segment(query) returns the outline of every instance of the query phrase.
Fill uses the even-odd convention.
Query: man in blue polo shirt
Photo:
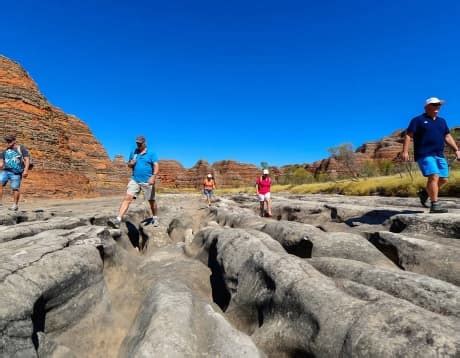
[[[430,213],[446,213],[448,210],[440,206],[438,200],[438,195],[440,187],[448,181],[449,171],[448,164],[444,156],[444,148],[446,142],[456,153],[457,160],[460,158],[460,153],[457,144],[451,135],[447,124],[445,120],[437,115],[444,101],[432,96],[425,101],[425,113],[412,119],[407,129],[403,147],[402,159],[408,161],[409,159],[409,146],[412,137],[414,144],[414,159],[417,162],[422,173],[427,179],[426,192],[424,189],[419,193],[422,204],[424,207],[429,196],[431,201]]]
[[[109,225],[118,228],[131,203],[139,194],[142,190],[145,199],[149,202],[152,214],[151,223],[155,226],[159,225],[157,213],[157,209],[155,197],[155,184],[159,169],[158,159],[155,153],[147,148],[145,136],[138,136],[136,139],[136,147],[130,154],[128,163],[128,167],[132,169],[132,176],[128,184],[126,195],[120,206],[118,216],[108,222]]]

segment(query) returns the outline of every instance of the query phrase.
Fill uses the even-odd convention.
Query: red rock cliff
[[[14,133],[17,137],[17,141],[30,149],[35,165],[29,176],[23,183],[23,192],[28,196],[82,197],[121,192],[125,186],[127,178],[126,166],[122,169],[110,160],[105,149],[95,138],[86,124],[76,117],[67,115],[50,104],[39,91],[37,86],[27,73],[20,65],[0,55],[0,132],[1,140],[6,133]]]

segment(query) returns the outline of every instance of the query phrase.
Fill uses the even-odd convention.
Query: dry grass
[[[426,179],[419,172],[415,172],[412,179],[409,174],[398,175],[366,178],[355,181],[349,180],[344,180],[336,182],[331,182],[317,183],[298,185],[273,185],[271,192],[276,193],[283,192],[287,193],[300,194],[333,193],[347,195],[361,196],[366,195],[399,196],[416,196],[417,191],[426,185]],[[460,170],[456,169],[451,172],[449,182],[441,189],[441,195],[447,196],[460,197]],[[229,195],[242,193],[251,194],[255,194],[255,186],[219,189],[215,191],[216,195]],[[179,193],[201,193],[196,189],[164,189],[160,192]]]
[[[371,195],[394,196],[416,196],[417,191],[426,185],[426,178],[417,172],[412,179],[408,174],[391,176],[377,177],[369,178],[356,181],[331,182],[308,184],[296,186],[290,189],[289,192],[297,194],[330,193],[335,193],[347,195]],[[441,190],[441,195],[454,196],[460,196],[460,171],[456,170],[451,173],[450,180]]]

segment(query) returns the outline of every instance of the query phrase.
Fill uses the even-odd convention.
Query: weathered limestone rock
[[[425,214],[412,215],[402,214],[393,216],[390,220],[391,224],[390,230],[397,233],[402,233],[406,234],[417,233],[428,235],[452,238],[460,238],[460,215],[457,213],[447,213],[445,214],[439,214],[435,215]]]
[[[326,233],[311,225],[294,222],[276,221],[264,219],[249,213],[243,209],[231,211],[218,208],[211,208],[209,218],[216,221],[223,226],[228,226],[234,228],[255,229],[263,232],[269,235],[283,246],[287,252],[302,258],[319,257],[336,257],[352,259],[365,262],[373,265],[395,269],[396,265],[386,257],[363,237],[355,234],[338,232],[334,233]]]
[[[294,354],[307,356],[350,357],[370,356],[375,357],[401,356],[412,357],[444,355],[452,358],[460,354],[459,320],[430,312],[404,300],[398,299],[371,288],[348,281],[341,286],[317,271],[308,262],[286,254],[283,250],[268,248],[265,243],[274,241],[269,237],[263,235],[253,236],[257,232],[238,229],[208,228],[198,232],[193,242],[198,258],[209,257],[207,261],[213,273],[220,278],[227,290],[227,295],[219,303],[229,317],[238,318],[239,323],[268,355],[282,357]]]
[[[35,235],[41,232],[49,230],[62,229],[72,229],[77,227],[83,225],[84,221],[82,218],[57,217],[44,221],[36,221],[32,223],[26,222],[12,226],[0,226],[0,243]]]
[[[145,291],[146,295],[136,319],[122,345],[119,356],[126,357],[166,356],[171,357],[198,356],[253,357],[264,356],[256,347],[249,337],[233,328],[225,319],[217,306],[210,303],[211,295],[209,284],[209,269],[198,261],[185,258],[180,250],[170,249],[160,249],[139,268],[140,280],[151,283],[151,287]]]
[[[46,231],[34,236],[0,244],[0,255],[3,259],[0,263],[0,337],[0,356],[34,356],[38,341],[37,332],[51,333],[64,331],[82,318],[96,305],[110,305],[104,296],[105,288],[102,272],[102,261],[99,249],[103,248],[103,241],[108,240],[107,233],[104,228],[93,227],[81,229]]]
[[[381,250],[388,257],[400,267],[406,270],[422,274],[449,282],[460,287],[460,248],[438,244],[434,242],[413,238],[398,234],[381,231],[370,236],[369,241]]]
[[[310,264],[322,273],[336,280],[348,280],[377,289],[395,297],[408,301],[418,306],[438,314],[460,318],[460,288],[456,286],[443,281],[434,279],[427,276],[405,271],[397,270],[389,270],[379,267],[371,266],[365,263],[352,260],[348,260],[337,258],[318,257],[307,260]]]

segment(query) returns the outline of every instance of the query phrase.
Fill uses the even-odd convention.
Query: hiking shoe
[[[119,229],[120,227],[121,221],[117,218],[112,218],[107,221],[107,225],[115,229]]]
[[[159,218],[157,216],[153,216],[155,217],[152,217],[152,221],[151,222],[154,228],[155,227],[159,227]]]
[[[18,205],[14,204],[8,209],[11,211],[18,211]]]
[[[423,188],[418,191],[418,195],[421,203],[423,207],[430,207],[426,204],[429,197],[429,196],[425,188]]]
[[[430,213],[448,213],[448,210],[444,208],[442,208],[438,202],[433,202],[430,209]]]

